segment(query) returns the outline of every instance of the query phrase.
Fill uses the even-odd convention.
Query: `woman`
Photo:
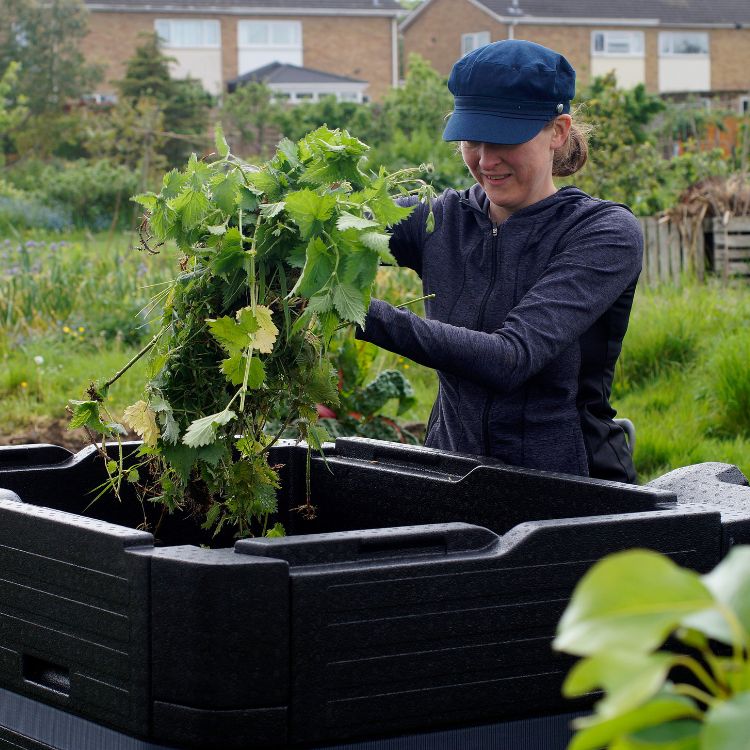
[[[477,184],[462,192],[448,190],[434,202],[435,230],[425,231],[426,206],[418,204],[408,219],[395,228],[390,247],[399,264],[413,269],[421,276],[425,293],[436,295],[426,303],[426,319],[374,299],[359,337],[439,371],[439,391],[428,425],[426,445],[454,451],[495,456],[512,465],[633,482],[635,474],[623,432],[614,422],[609,400],[615,361],[620,351],[642,258],[642,236],[638,222],[625,206],[598,200],[571,186],[556,190],[552,176],[573,174],[587,161],[586,139],[573,124],[569,106],[575,90],[575,72],[562,55],[530,42],[509,39],[474,50],[456,63],[447,82],[456,102],[443,136],[445,140],[460,141],[461,155]]]

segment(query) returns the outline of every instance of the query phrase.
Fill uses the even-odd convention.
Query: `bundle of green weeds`
[[[368,173],[363,167],[367,146],[344,131],[320,128],[296,143],[282,140],[274,157],[260,168],[249,166],[232,155],[219,129],[216,140],[218,159],[207,163],[192,156],[184,170],[166,173],[161,191],[134,197],[146,210],[141,239],[144,251],[157,252],[169,242],[178,248],[179,273],[160,297],[164,312],[158,332],[136,358],[149,354],[149,376],[142,399],[125,410],[123,421],[144,439],[134,466],[108,460],[109,484],[116,489],[125,481],[134,484],[144,500],[162,504],[169,512],[181,507],[202,517],[204,527],[218,532],[226,523],[235,526],[237,535],[284,533],[279,523],[267,528],[277,506],[278,473],[266,460],[270,448],[289,428],[312,449],[319,449],[328,436],[318,422],[316,404],[337,405],[337,378],[326,353],[334,332],[344,324],[363,324],[378,266],[395,262],[389,251],[389,229],[413,210],[394,203],[393,196],[412,192],[427,200],[432,190],[416,176],[416,170]],[[124,428],[113,421],[104,406],[107,391],[133,361],[112,378],[91,387],[88,400],[72,402],[71,427],[84,426],[107,439],[120,439]],[[269,432],[280,412],[285,416],[281,427]],[[314,511],[307,498],[306,512]]]

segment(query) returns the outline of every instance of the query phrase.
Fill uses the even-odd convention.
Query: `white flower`
[[[41,355],[37,355],[34,357],[34,361],[36,365],[40,366],[44,364],[44,359]]]

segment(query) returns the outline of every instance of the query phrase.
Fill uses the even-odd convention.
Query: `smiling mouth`
[[[492,184],[499,184],[505,181],[511,177],[510,172],[505,174],[495,175],[483,174],[483,178],[487,181]]]

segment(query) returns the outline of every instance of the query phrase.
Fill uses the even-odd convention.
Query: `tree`
[[[158,136],[167,136],[163,151],[169,164],[174,166],[183,163],[193,151],[201,151],[200,145],[212,142],[206,135],[209,111],[212,105],[212,98],[202,87],[198,80],[190,78],[179,80],[171,78],[169,66],[172,59],[162,53],[160,40],[157,34],[142,35],[143,41],[127,64],[125,77],[116,83],[122,98],[135,107],[140,99],[148,99],[156,103],[163,114],[163,132],[143,132],[144,140],[153,139]]]
[[[18,94],[17,89],[18,72],[19,64],[14,62],[9,65],[0,78],[0,167],[4,162],[4,158],[10,145],[8,141],[26,117],[28,112],[25,96]]]
[[[99,67],[86,62],[79,45],[87,31],[87,12],[81,0],[4,0],[0,5],[0,69],[6,69],[11,62],[19,62],[18,89],[26,97],[30,115],[36,117],[60,112],[69,100],[76,99],[89,92],[102,75]]]
[[[281,113],[281,106],[274,102],[272,92],[265,83],[258,81],[251,81],[239,87],[225,98],[222,109],[222,114],[226,117],[227,125],[238,133],[244,145],[250,148],[255,154],[262,155],[266,153],[266,142],[269,130],[276,127]]]

